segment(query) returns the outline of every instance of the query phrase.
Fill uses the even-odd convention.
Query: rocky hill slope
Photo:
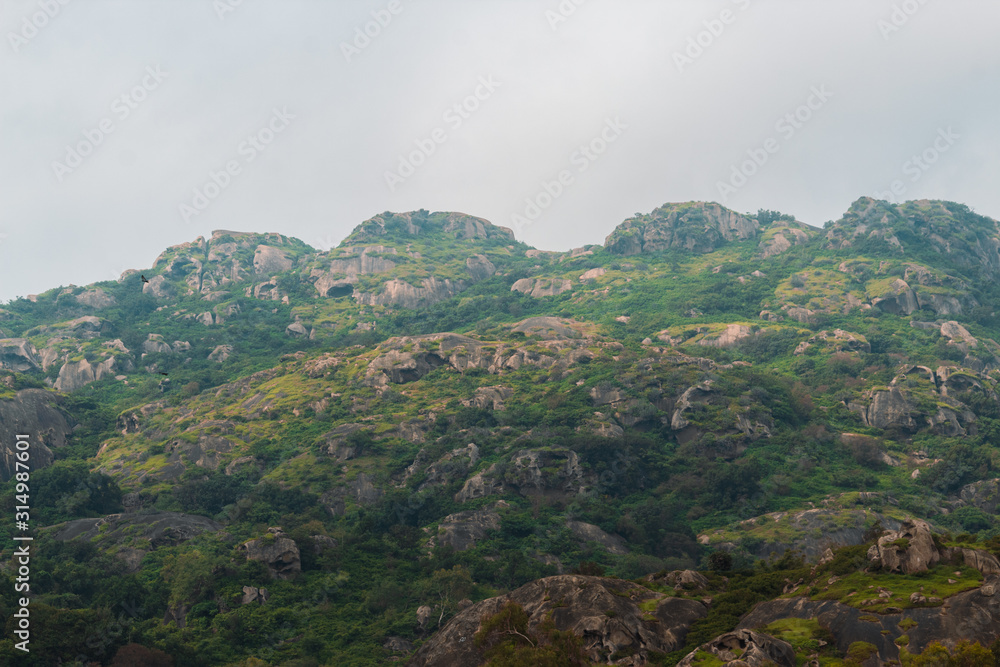
[[[776,212],[739,213],[710,202],[672,203],[620,223],[602,245],[549,253],[520,244],[507,229],[459,212],[382,213],[360,224],[338,247],[322,251],[280,234],[224,231],[167,249],[150,266],[128,271],[117,281],[59,288],[0,306],[0,478],[8,511],[18,506],[12,434],[31,433],[31,493],[39,665],[83,657],[106,665],[128,640],[184,664],[374,664],[403,659],[419,664],[483,664],[527,650],[561,652],[582,664],[693,664],[750,655],[780,663],[816,642],[816,659],[841,660],[863,641],[883,660],[897,660],[903,635],[914,653],[951,633],[986,645],[1000,632],[989,604],[1000,471],[998,223],[951,202],[886,203],[864,198],[821,230]],[[926,590],[909,590],[914,572],[894,572],[889,550],[874,560],[865,555],[882,533],[924,526]],[[5,546],[0,605],[14,609],[12,549]],[[830,618],[858,630],[829,638]],[[126,609],[128,635],[106,631]],[[913,535],[889,540],[903,554],[913,547]],[[0,656],[14,655],[9,631]]]

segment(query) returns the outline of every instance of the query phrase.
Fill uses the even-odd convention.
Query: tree
[[[710,566],[713,570],[718,572],[731,570],[733,565],[733,559],[731,554],[726,551],[716,551],[710,555],[709,560]]]
[[[454,609],[458,601],[467,598],[475,586],[469,571],[463,565],[456,565],[450,569],[442,569],[435,571],[432,577],[431,591],[436,593],[440,601],[441,611],[438,622],[439,627],[446,612]]]

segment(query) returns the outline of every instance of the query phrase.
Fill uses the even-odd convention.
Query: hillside
[[[599,245],[554,252],[533,249],[484,219],[452,212],[383,213],[363,222],[337,247],[324,252],[288,236],[220,230],[172,248],[115,281],[57,288],[0,306],[0,478],[7,515],[17,507],[15,434],[31,433],[32,653],[27,659],[14,649],[15,572],[13,522],[1,522],[0,606],[9,620],[0,647],[3,664],[111,663],[116,653],[167,654],[175,665],[582,664],[777,664],[864,662],[864,642],[886,662],[964,638],[987,646],[1000,636],[1000,609],[992,603],[1000,556],[1000,335],[1000,226],[959,204],[932,200],[889,204],[863,197],[821,230],[774,211],[741,214],[710,202],[671,203],[624,221]]]

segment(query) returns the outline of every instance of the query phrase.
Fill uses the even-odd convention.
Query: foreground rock
[[[751,667],[763,667],[767,665],[776,665],[780,667],[795,667],[796,661],[795,652],[790,644],[768,635],[745,629],[741,629],[733,632],[723,634],[693,651],[678,663],[678,667],[687,667],[700,662],[697,656],[698,652],[709,653],[716,656],[723,662],[740,665],[745,664]]]
[[[761,628],[783,618],[815,619],[833,633],[838,650],[845,654],[853,642],[864,641],[877,647],[880,660],[884,661],[899,661],[899,649],[894,640],[905,634],[909,641],[907,648],[910,653],[920,653],[929,643],[937,641],[951,643],[959,638],[989,646],[1000,634],[1000,596],[995,595],[1000,579],[995,577],[986,581],[980,588],[955,595],[946,599],[944,606],[915,608],[892,614],[876,614],[835,601],[814,601],[803,598],[779,599],[763,602],[742,619],[738,627],[742,629]],[[904,623],[905,631],[898,626],[906,619],[913,622]]]
[[[412,667],[469,667],[483,664],[484,657],[475,646],[474,638],[481,626],[482,619],[496,614],[510,600],[522,606],[529,616],[528,629],[533,632],[549,615],[559,631],[570,631],[581,637],[589,659],[598,663],[607,663],[610,656],[619,651],[631,652],[633,660],[639,659],[643,665],[651,652],[670,652],[682,646],[691,624],[707,615],[707,607],[699,601],[665,596],[630,582],[616,579],[574,575],[560,575],[537,580],[519,588],[507,595],[484,600],[462,611],[426,642],[408,664]],[[645,602],[648,609],[655,600],[655,611],[646,612],[638,606]]]

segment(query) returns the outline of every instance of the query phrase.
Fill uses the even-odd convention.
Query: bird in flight
[[[151,282],[142,274],[140,274],[140,278],[141,276],[142,283],[146,283]]]
[[[165,372],[159,372],[159,374],[166,376],[169,374]]]

